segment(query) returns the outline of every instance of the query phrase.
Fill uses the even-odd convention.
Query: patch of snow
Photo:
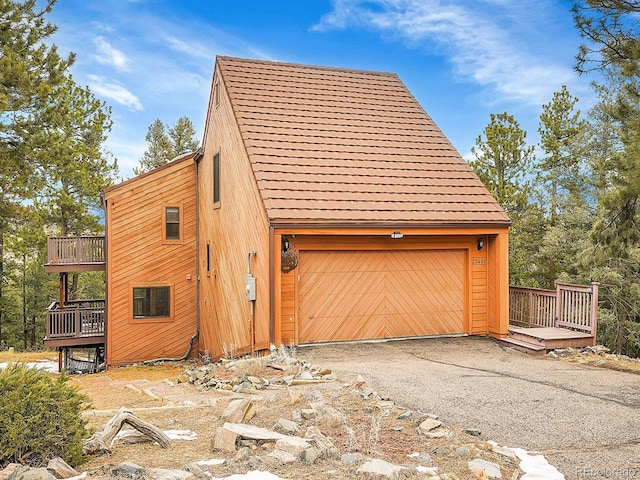
[[[437,467],[426,467],[420,465],[416,467],[416,470],[420,473],[433,475],[437,475]]]
[[[520,469],[525,473],[521,478],[521,480],[564,480],[565,476],[558,471],[554,466],[550,465],[544,456],[540,454],[532,454],[522,449],[509,447],[516,455],[520,460]]]
[[[183,440],[192,441],[197,439],[197,433],[193,431],[189,430],[167,430],[163,432],[167,435],[167,437],[172,440]]]
[[[41,360],[36,362],[28,362],[24,364],[29,367],[48,372],[53,373],[59,373],[58,367],[58,363],[53,361],[45,360]],[[9,362],[2,362],[0,365],[0,370],[6,368]]]
[[[502,447],[504,448],[513,451],[520,461],[519,467],[524,473],[520,480],[565,480],[565,476],[549,463],[543,455],[535,453],[532,453],[520,448],[508,447]],[[493,441],[488,441],[489,444],[497,446],[497,443]]]

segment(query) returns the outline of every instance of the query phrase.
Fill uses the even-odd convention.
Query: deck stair
[[[582,347],[595,344],[594,336],[589,333],[576,331],[565,328],[549,327],[533,327],[529,328],[510,326],[508,336],[500,340],[504,345],[529,354],[543,354],[552,349],[572,347]]]

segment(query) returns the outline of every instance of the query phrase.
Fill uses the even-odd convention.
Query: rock
[[[24,466],[20,466],[7,478],[10,480],[56,480],[56,477],[49,473],[46,468],[31,468]]]
[[[362,454],[358,453],[345,453],[347,454],[343,454],[340,458],[341,462],[346,465],[354,465],[358,463],[362,460],[363,456]]]
[[[302,418],[305,420],[311,420],[316,418],[317,414],[316,410],[312,409],[301,409],[300,413],[301,413]]]
[[[441,421],[430,418],[428,418],[422,422],[418,427],[418,430],[423,433],[429,432],[443,425]]]
[[[0,480],[4,480],[11,476],[12,473],[23,466],[19,465],[21,464],[14,463],[10,463],[2,470],[0,470]]]
[[[195,476],[191,473],[183,470],[171,469],[167,469],[153,468],[145,471],[145,478],[149,480],[195,480]]]
[[[446,429],[439,429],[435,430],[423,432],[424,435],[429,438],[446,438],[450,436],[451,435],[451,431]]]
[[[456,450],[449,456],[456,458],[468,457],[471,456],[471,452],[469,448],[463,446],[456,448]]]
[[[466,428],[468,429],[464,429],[464,433],[465,433],[472,436],[480,437],[482,432],[481,431],[481,430],[473,428]]]
[[[408,410],[404,412],[396,417],[397,420],[410,420],[415,412]]]
[[[370,397],[375,394],[375,391],[372,389],[368,387],[366,388],[364,388],[360,393],[361,397],[364,399],[366,399]]]
[[[428,453],[424,452],[419,452],[421,453],[416,453],[409,456],[415,458],[419,461],[425,463],[432,463],[432,458]]]
[[[478,471],[484,472],[487,477],[501,479],[502,477],[500,468],[497,464],[487,461],[483,459],[475,459],[468,462],[468,466],[471,472],[476,476]]]
[[[395,465],[379,459],[374,459],[365,463],[357,469],[357,473],[364,474],[374,478],[387,478],[394,479],[398,478],[399,474],[405,467]]]
[[[273,458],[277,460],[283,464],[293,463],[298,461],[298,456],[291,453],[276,449],[267,455],[268,457]]]
[[[216,430],[216,434],[213,440],[212,445],[212,450],[224,452],[228,453],[232,453],[236,451],[236,443],[238,438],[238,434],[224,427],[218,427]],[[225,422],[225,426],[227,425]]]
[[[221,419],[228,422],[235,423],[241,423],[245,421],[250,420],[255,412],[252,401],[248,399],[236,399],[231,401],[222,414]]]
[[[309,442],[305,439],[299,437],[295,437],[285,437],[280,439],[276,441],[276,449],[284,451],[293,454],[297,457],[307,448],[309,447]]]
[[[274,427],[274,430],[287,434],[295,434],[298,432],[299,428],[298,424],[293,421],[280,418]]]
[[[316,427],[309,427],[305,433],[305,438],[314,446],[317,451],[317,455],[316,458],[331,459],[336,459],[340,457],[340,452],[334,445],[329,438],[323,435],[321,431]],[[311,463],[315,462],[315,457],[312,462],[308,462],[311,457],[311,453],[307,454],[305,452],[306,463]]]
[[[144,468],[134,463],[130,462],[123,462],[111,468],[111,476],[119,476],[132,479],[136,479],[144,474]]]
[[[184,470],[191,473],[196,479],[201,480],[208,480],[209,476],[197,463],[193,462],[184,466]]]
[[[234,456],[234,460],[241,462],[245,461],[249,459],[251,455],[251,449],[248,447],[242,447],[244,448],[239,449],[235,457]]]
[[[61,458],[57,457],[50,460],[47,465],[47,470],[58,479],[64,479],[76,476],[78,475],[78,472],[67,464]]]
[[[222,428],[232,432],[243,438],[257,440],[276,441],[283,438],[289,437],[280,433],[259,427],[245,424],[225,422]]]
[[[519,464],[520,461],[515,453],[512,449],[504,447],[498,446],[494,441],[489,441],[489,443],[493,452],[504,457],[514,464]]]

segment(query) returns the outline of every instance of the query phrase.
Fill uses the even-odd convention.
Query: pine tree
[[[160,119],[156,119],[149,127],[145,138],[148,144],[148,147],[139,162],[139,168],[134,168],[133,172],[138,175],[165,164],[179,155],[186,153],[195,151],[198,147],[198,142],[195,136],[195,129],[191,121],[186,117],[181,117],[174,126],[168,129]]]
[[[510,216],[518,215],[528,202],[529,189],[527,179],[533,158],[534,147],[526,145],[526,132],[520,128],[519,124],[512,115],[506,112],[498,114],[491,114],[489,123],[485,128],[482,134],[477,137],[475,146],[471,149],[476,159],[469,163],[488,189]]]
[[[42,9],[38,9],[36,0],[19,1],[5,0],[0,3],[0,240],[0,344],[3,337],[3,324],[7,306],[3,292],[7,281],[5,273],[5,240],[21,211],[22,201],[32,197],[37,188],[44,184],[33,153],[46,148],[47,142],[38,132],[47,127],[46,109],[53,91],[63,81],[67,70],[74,60],[73,53],[65,59],[59,55],[55,46],[49,46],[44,43],[56,30],[55,26],[47,22],[45,18],[55,4],[55,0],[48,0]]]

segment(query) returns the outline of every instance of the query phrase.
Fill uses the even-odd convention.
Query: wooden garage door
[[[299,343],[402,337],[462,333],[464,329],[464,250],[411,250],[407,251],[302,251],[300,257],[299,278]]]

